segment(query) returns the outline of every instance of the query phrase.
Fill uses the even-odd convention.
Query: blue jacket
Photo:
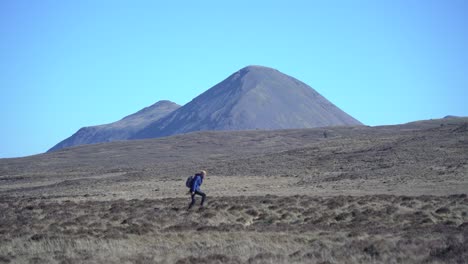
[[[196,173],[194,180],[193,178],[191,189],[190,187],[190,192],[192,193],[196,191],[200,191],[200,187],[203,181],[203,179],[201,175],[197,174]]]

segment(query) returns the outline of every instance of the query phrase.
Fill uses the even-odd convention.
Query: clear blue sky
[[[395,124],[450,115],[468,116],[468,0],[337,1],[266,1],[176,1],[122,1],[112,0],[42,1],[2,0],[0,4],[0,122],[0,157],[24,156],[43,152],[83,127],[112,122],[165,98],[182,105],[244,66],[255,64],[275,68],[307,83],[339,107],[367,125]]]

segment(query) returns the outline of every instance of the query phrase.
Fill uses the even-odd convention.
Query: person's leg
[[[196,191],[195,193],[201,196],[202,196],[201,204],[199,205],[203,206],[206,196],[206,194],[204,192],[200,191]]]
[[[192,194],[191,197],[191,203],[189,205],[188,209],[189,209],[194,205],[196,201],[195,196],[195,194]]]

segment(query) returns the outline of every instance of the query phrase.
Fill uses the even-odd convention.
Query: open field
[[[468,118],[448,118],[411,123],[400,126],[336,128],[271,131],[203,132],[158,139],[89,145],[18,159],[0,159],[0,263],[347,263],[468,263]],[[206,208],[186,210],[189,198],[184,183],[187,176],[202,168],[209,172],[202,188],[208,195]]]
[[[285,197],[265,196],[211,197],[208,207],[186,212],[187,200],[178,198],[134,200],[92,201],[65,201],[57,202],[46,199],[1,199],[2,213],[0,260],[5,262],[70,263],[83,261],[90,263],[114,262],[159,263],[194,263],[202,260],[209,263],[286,263],[335,262],[344,263],[378,262],[391,263],[410,262],[463,263],[468,257],[468,200],[466,195],[409,197],[388,195],[319,197],[293,195]]]

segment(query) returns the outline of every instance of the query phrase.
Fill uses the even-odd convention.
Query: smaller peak
[[[161,100],[157,102],[151,106],[150,107],[156,106],[171,105],[175,105],[177,104],[169,100]]]
[[[459,118],[459,116],[449,115],[448,115],[444,117],[444,119],[457,118]]]
[[[172,101],[168,100],[161,100],[155,103],[157,103],[157,104],[172,103],[174,103]]]
[[[160,109],[167,108],[180,107],[179,105],[171,101],[167,100],[161,100],[149,106],[142,109],[135,114],[149,111],[153,111],[153,109]],[[131,114],[130,116],[132,116]]]

